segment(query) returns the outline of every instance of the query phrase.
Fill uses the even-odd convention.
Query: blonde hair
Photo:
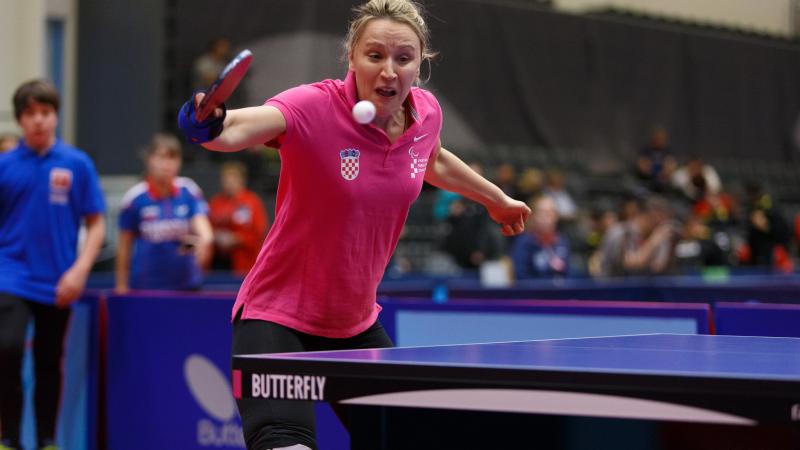
[[[371,0],[353,9],[354,16],[349,25],[349,29],[344,42],[345,59],[349,58],[356,44],[360,38],[367,24],[374,19],[388,19],[408,26],[415,32],[421,43],[421,61],[430,63],[437,53],[430,49],[430,31],[421,14],[422,7],[418,3],[408,0]]]

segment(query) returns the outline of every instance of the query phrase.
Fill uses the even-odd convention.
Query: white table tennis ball
[[[376,108],[373,103],[367,100],[363,100],[356,103],[353,108],[352,111],[353,116],[356,121],[361,124],[367,124],[371,122],[374,118],[376,114]]]

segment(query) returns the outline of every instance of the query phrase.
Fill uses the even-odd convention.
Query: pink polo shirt
[[[290,89],[268,100],[266,104],[277,107],[287,120],[280,153],[282,162],[274,221],[254,266],[243,282],[232,313],[242,308],[242,318],[271,321],[309,334],[337,338],[351,337],[366,330],[376,321],[380,308],[376,302],[376,290],[397,243],[410,207],[421,191],[426,165],[436,147],[442,124],[441,110],[434,96],[426,90],[412,87],[409,95],[413,124],[392,144],[384,131],[372,125],[360,125],[352,118],[351,109],[357,99],[354,74],[350,71],[345,80],[327,80]]]

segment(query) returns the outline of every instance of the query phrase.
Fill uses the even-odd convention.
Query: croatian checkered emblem
[[[359,161],[360,151],[356,149],[346,149],[341,151],[340,150],[341,168],[341,174],[345,180],[351,181],[357,177],[359,172]]]

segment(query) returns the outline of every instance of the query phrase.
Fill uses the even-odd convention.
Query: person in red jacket
[[[230,162],[223,165],[221,171],[221,180],[222,192],[214,196],[210,202],[210,217],[214,232],[215,251],[212,267],[216,269],[231,270],[238,275],[245,276],[256,260],[269,224],[262,201],[256,194],[246,188],[246,167],[238,162]]]

